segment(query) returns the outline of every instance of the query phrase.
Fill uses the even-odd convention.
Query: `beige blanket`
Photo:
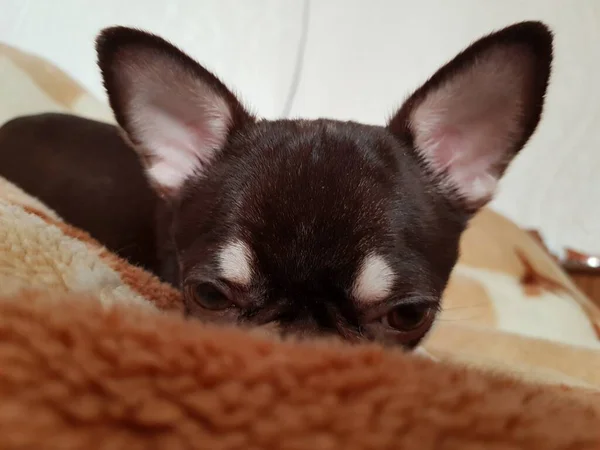
[[[600,392],[575,386],[598,387],[599,351],[535,339],[465,323],[439,324],[426,346],[431,354],[450,361],[437,362],[370,345],[351,346],[331,341],[300,343],[280,341],[248,331],[207,326],[181,318],[179,293],[105,250],[84,233],[64,223],[53,212],[6,181],[0,183],[0,449],[163,448],[247,449],[251,448],[338,449],[404,448],[413,449],[528,448],[600,448]],[[524,383],[511,376],[517,369],[534,383]],[[463,368],[462,362],[480,365],[485,371]],[[511,358],[502,367],[497,363],[501,357]]]

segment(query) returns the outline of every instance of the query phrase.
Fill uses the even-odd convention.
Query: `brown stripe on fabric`
[[[161,310],[170,310],[181,311],[183,306],[182,297],[181,293],[177,290],[169,285],[160,281],[157,277],[142,269],[129,263],[108,250],[86,232],[63,222],[57,221],[43,213],[33,208],[23,205],[19,205],[27,212],[35,215],[39,217],[49,224],[55,226],[61,230],[65,235],[85,243],[92,248],[99,250],[98,256],[114,270],[118,272],[123,282],[136,292],[143,296]]]
[[[40,57],[35,56],[4,44],[0,43],[0,54],[8,57],[13,64],[25,72],[30,79],[47,95],[55,101],[69,109],[77,99],[85,94],[85,90],[69,76],[57,67]]]

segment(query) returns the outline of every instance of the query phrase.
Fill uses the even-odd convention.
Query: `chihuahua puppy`
[[[254,116],[218,78],[173,45],[152,34],[121,27],[105,29],[97,40],[98,60],[111,106],[125,137],[138,154],[164,220],[158,239],[167,250],[159,259],[164,274],[183,289],[187,314],[207,321],[267,326],[285,335],[336,335],[351,341],[367,340],[414,349],[434,323],[441,297],[458,256],[459,239],[470,218],[491,199],[503,173],[534,132],[541,117],[552,61],[552,34],[545,25],[538,22],[522,22],[483,37],[446,64],[408,98],[383,127],[331,120],[263,120]]]

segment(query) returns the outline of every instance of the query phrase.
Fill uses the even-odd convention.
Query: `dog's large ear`
[[[539,22],[523,22],[508,27],[478,40],[435,73],[428,81],[411,96],[389,122],[388,129],[405,142],[409,142],[434,179],[437,186],[468,210],[475,211],[490,200],[500,178],[511,160],[526,143],[537,127],[542,111],[552,63],[552,34],[546,26]]]
[[[203,172],[226,143],[231,132],[252,119],[234,95],[215,76],[173,45],[154,35],[137,30],[123,27],[114,27],[103,30],[97,40],[98,63],[101,70],[108,97],[118,123],[141,155],[151,181],[161,193],[177,193],[187,178]]]

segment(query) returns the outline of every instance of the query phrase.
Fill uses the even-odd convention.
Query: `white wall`
[[[104,95],[94,49],[94,38],[103,27],[114,25],[124,25],[138,27],[154,32],[173,41],[222,77],[262,114],[268,116],[281,116],[292,79],[300,36],[303,1],[257,0],[240,1],[229,0],[73,0],[0,0],[0,40],[46,57],[75,77],[99,97]]]
[[[292,116],[329,116],[381,124],[408,93],[470,41],[496,28],[524,19],[542,19],[556,31],[556,60],[544,119],[537,133],[506,176],[494,207],[524,226],[540,228],[553,247],[568,246],[600,253],[600,88],[600,2],[593,0],[506,0],[499,2],[476,0],[225,0],[133,0],[105,0],[101,3],[89,0],[0,0],[0,40],[45,56],[73,75],[96,94],[103,95],[93,49],[93,38],[101,27],[113,24],[133,25],[154,31],[174,41],[224,78],[263,116],[276,117],[284,113],[294,85],[294,71],[303,40],[303,14],[305,4],[310,1],[307,39],[303,62],[299,67],[299,84],[291,109]]]

